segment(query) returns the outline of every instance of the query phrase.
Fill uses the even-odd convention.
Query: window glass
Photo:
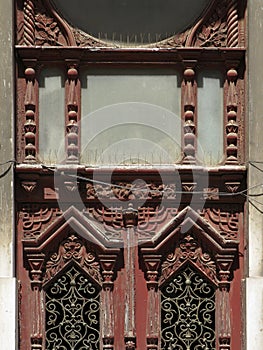
[[[67,0],[53,0],[55,5],[66,19],[74,26],[94,36],[103,40],[127,44],[145,44],[162,40],[183,30],[198,18],[210,0],[184,0],[183,2],[179,0],[135,0],[131,1],[125,0],[75,0],[74,2]]]
[[[82,106],[81,129],[81,161],[87,163],[94,164],[163,164],[176,162],[181,152],[180,83],[177,73],[172,69],[122,69],[111,69],[89,70],[82,73]]]
[[[40,161],[51,164],[61,161],[64,157],[58,154],[64,149],[65,139],[65,116],[64,112],[65,104],[64,78],[60,70],[55,68],[49,68],[42,71],[39,80],[39,154],[38,156]]]
[[[204,164],[209,165],[213,165],[217,164],[222,160],[223,154],[223,83],[222,74],[217,71],[203,71],[198,77],[198,126],[197,124],[198,156],[199,160]]]

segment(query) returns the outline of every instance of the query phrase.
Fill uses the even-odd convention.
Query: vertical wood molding
[[[125,345],[126,350],[136,350],[136,343],[135,306],[135,291],[136,287],[135,276],[135,260],[138,254],[137,244],[138,246],[137,237],[134,226],[137,224],[138,216],[138,211],[132,208],[134,207],[130,203],[128,209],[123,210],[123,219],[125,227],[124,248],[124,261],[126,268],[126,278],[125,311],[124,339]]]
[[[68,85],[67,108],[67,123],[66,127],[67,133],[67,163],[78,163],[79,159],[79,139],[78,141],[79,135],[78,116],[79,108],[77,94],[78,74],[77,65],[74,63],[69,63],[67,74],[68,76]]]
[[[228,87],[226,106],[227,118],[226,133],[227,143],[226,154],[227,152],[226,164],[238,164],[238,144],[237,146],[238,138],[238,129],[239,129],[237,121],[237,110],[238,106],[237,97],[236,82],[238,74],[235,68],[231,68],[227,71]]]
[[[35,73],[36,75],[35,69],[36,61],[33,60],[30,64],[25,70],[26,85],[25,102],[25,122],[24,126],[25,138],[25,163],[36,163],[36,131],[37,131],[35,118],[36,108],[36,103],[35,80]]]
[[[227,15],[227,46],[230,47],[238,47],[239,35],[238,24],[239,26],[238,20],[237,1],[238,0],[231,0],[228,2]]]
[[[28,46],[33,46],[35,43],[35,8],[34,1],[30,0],[25,0],[24,5],[24,44]]]
[[[195,72],[192,68],[186,68],[184,72],[184,78],[185,80],[183,102],[184,100],[184,124],[183,128],[184,132],[183,159],[183,163],[189,164],[195,164],[196,162],[195,154],[196,150],[195,151],[196,143],[195,134],[196,130],[195,119],[195,95],[194,91],[195,87]]]

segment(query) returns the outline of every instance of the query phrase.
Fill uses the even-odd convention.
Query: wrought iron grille
[[[162,350],[215,350],[215,289],[204,277],[189,266],[187,266],[184,270],[179,273],[170,281],[161,288],[161,346]]]
[[[100,325],[100,291],[95,284],[75,266],[73,265],[48,287],[46,291],[46,350],[95,350],[99,349]]]

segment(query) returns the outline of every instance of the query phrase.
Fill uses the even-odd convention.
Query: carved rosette
[[[227,104],[227,123],[226,128],[227,146],[226,151],[227,155],[226,164],[238,164],[238,144],[237,146],[238,138],[238,129],[239,129],[237,121],[237,110],[238,106],[237,99],[236,82],[238,74],[236,69],[232,68],[227,71],[227,76],[229,87],[228,85]]]
[[[25,103],[25,122],[24,126],[25,138],[25,163],[36,163],[36,128],[35,115],[36,105],[35,88],[34,83],[35,85],[35,75],[36,73],[34,67],[29,67],[25,69],[26,86]]]
[[[76,95],[76,91],[78,79],[78,71],[75,64],[69,66],[67,74],[68,76],[68,96],[67,109],[68,113],[67,134],[67,157],[68,155],[67,162],[70,163],[78,163],[79,158],[78,133],[79,129],[78,124],[78,104]]]
[[[184,154],[183,163],[189,164],[195,164],[196,161],[195,156],[195,135],[196,127],[194,118],[195,112],[194,84],[195,74],[194,70],[191,68],[187,68],[184,72],[185,85],[184,98],[184,127],[183,125],[184,133],[184,143],[183,152]]]

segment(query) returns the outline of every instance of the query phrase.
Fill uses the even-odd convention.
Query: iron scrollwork
[[[174,349],[179,350],[215,350],[215,289],[211,283],[189,266],[177,274],[166,284],[161,288],[161,321],[162,319],[161,340],[162,343],[161,348],[164,350],[170,350]]]
[[[46,350],[53,350],[57,349],[64,350],[70,350],[74,349],[83,350],[98,350],[100,339],[100,290],[92,281],[73,264],[56,280],[46,289]]]

